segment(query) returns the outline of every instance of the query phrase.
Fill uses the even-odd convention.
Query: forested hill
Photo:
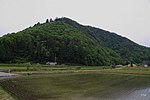
[[[67,23],[77,29],[81,31],[94,41],[95,41],[95,43],[107,48],[111,49],[112,50],[118,54],[120,55],[123,60],[124,63],[134,62],[135,63],[140,63],[144,60],[150,59],[150,48],[142,46],[130,40],[125,37],[123,37],[114,33],[108,31],[102,30],[102,29],[89,26],[84,26],[68,18],[59,18],[61,19],[56,19],[56,21],[61,21]]]
[[[150,49],[139,45],[124,37],[122,37],[114,33],[111,33],[107,31],[89,26],[83,26],[72,20],[67,18],[56,18],[53,22],[52,18],[49,22],[49,20],[42,24],[38,23],[31,27],[19,32],[5,35],[2,37],[0,37],[0,63],[21,63],[26,62],[45,63],[49,61],[52,62],[56,61],[60,64],[65,64],[70,63],[70,64],[93,65],[107,65],[122,64],[126,64],[130,62],[137,63],[141,63],[143,60],[150,59]]]

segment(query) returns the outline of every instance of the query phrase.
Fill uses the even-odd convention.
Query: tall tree
[[[54,19],[50,18],[50,22],[53,22],[53,20]]]
[[[46,19],[46,23],[50,22],[49,21],[49,19]]]

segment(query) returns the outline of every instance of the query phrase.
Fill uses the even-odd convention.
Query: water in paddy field
[[[118,98],[115,100],[150,100],[150,87],[148,88],[139,89],[135,89],[128,91],[124,91],[124,93],[122,93],[122,95]],[[110,98],[110,100],[111,100],[111,99]]]
[[[118,94],[114,93],[114,95],[112,92],[113,95],[108,94],[108,95],[104,97],[104,98],[100,96],[101,97],[92,97],[84,98],[80,98],[76,97],[71,99],[74,100],[150,100],[150,88],[145,88],[141,89],[137,89],[125,90],[120,91],[120,93]]]
[[[126,91],[122,91],[120,95],[116,95],[112,97],[111,96],[110,98],[108,93],[108,97],[102,98],[90,98],[92,97],[81,99],[80,97],[79,100],[150,100],[150,88],[146,88],[144,89],[137,89],[133,90],[129,91],[131,90]]]
[[[51,75],[49,76],[30,76],[24,77],[18,80],[17,78],[15,82],[12,78],[12,83],[16,84],[16,82],[19,82],[19,85],[23,85],[24,86],[26,84],[28,85],[25,87],[31,88],[31,83],[36,85],[32,85],[32,87],[34,87],[34,91],[38,91],[38,94],[32,94],[39,100],[45,100],[45,98],[47,98],[46,100],[92,100],[150,100],[150,80],[149,76],[144,76],[124,75],[121,76],[109,74],[108,75],[102,74],[81,74],[65,75],[67,74],[60,75],[56,76]],[[46,88],[42,87],[40,86],[42,85],[37,86],[37,82],[42,82],[44,85],[43,86],[47,85],[48,86]],[[13,75],[12,73],[11,75],[8,73],[1,73],[0,75],[4,76],[8,76],[6,77]],[[44,92],[41,92],[41,95],[39,95],[39,91],[40,91],[44,88]],[[48,87],[49,85],[46,84],[48,83],[52,83],[51,86],[53,87]],[[52,90],[53,88],[53,91],[48,94],[47,90],[48,91]],[[38,90],[36,90],[34,86],[36,86],[36,89],[38,86]],[[30,78],[35,81],[33,81],[29,80]],[[76,84],[72,84],[75,82],[76,82]],[[53,93],[53,94],[51,98],[51,95],[52,93]],[[28,93],[26,92],[21,92],[24,93]],[[27,100],[31,100],[29,99],[24,99]],[[24,82],[25,84],[21,84]],[[27,95],[28,98],[28,94],[24,94]],[[53,92],[54,91],[56,90],[54,93]],[[57,90],[61,90],[59,91],[57,91]],[[60,83],[63,82],[65,83]]]
[[[150,88],[147,88],[143,89],[139,89],[138,91],[138,89],[134,91],[131,91],[131,95],[130,93],[127,97],[127,100],[131,99],[134,100],[150,100]]]

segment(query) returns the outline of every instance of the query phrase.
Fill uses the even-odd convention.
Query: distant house
[[[57,65],[57,62],[48,62],[45,64],[53,66]]]
[[[148,65],[144,65],[144,67],[148,67]]]
[[[150,60],[144,60],[143,63],[145,67],[150,66]]]

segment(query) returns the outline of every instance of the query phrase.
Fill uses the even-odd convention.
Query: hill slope
[[[117,33],[112,33],[101,29],[89,26],[85,26],[81,25],[78,23],[70,19],[66,18],[59,18],[61,19],[56,19],[56,21],[61,21],[67,23],[77,29],[83,32],[90,38],[96,42],[94,43],[96,43],[104,47],[106,47],[112,50],[118,54],[120,55],[123,60],[124,63],[134,62],[135,63],[139,63],[143,61],[145,59],[150,59],[150,48],[145,47],[137,44],[130,40],[126,38],[116,34]]]
[[[104,65],[119,64],[123,64],[127,63],[131,61],[136,63],[140,63],[142,60],[150,58],[150,49],[139,45],[131,41],[124,37],[122,37],[114,33],[112,33],[96,28],[88,26],[83,26],[72,20],[67,18],[58,18],[60,19],[55,19],[55,21],[49,22],[42,24],[39,23],[33,26],[22,31],[16,33],[8,34],[0,38],[0,62],[2,63],[15,62],[37,62],[44,63],[48,61],[55,61],[55,60],[59,63],[70,63],[86,65]]]

